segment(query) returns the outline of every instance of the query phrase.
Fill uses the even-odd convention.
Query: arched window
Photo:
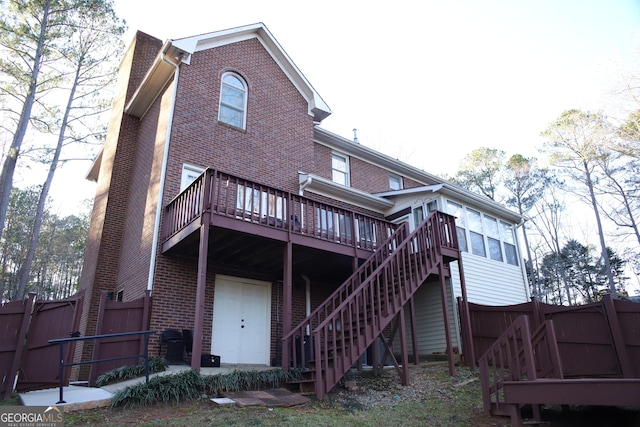
[[[247,87],[245,82],[237,75],[233,73],[226,73],[222,76],[221,85],[220,100],[219,115],[218,120],[222,122],[241,129],[245,129],[246,119],[247,95]]]

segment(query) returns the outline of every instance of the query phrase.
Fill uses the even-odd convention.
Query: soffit
[[[125,108],[125,113],[139,118],[143,117],[146,112],[173,76],[175,72],[176,67],[187,52],[173,46],[168,42],[166,42],[157,56],[153,64],[146,74],[143,80],[134,93],[131,99]]]

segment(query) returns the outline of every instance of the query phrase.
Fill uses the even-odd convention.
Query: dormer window
[[[229,125],[242,129],[246,128],[247,87],[243,79],[235,73],[225,73],[222,77],[221,83],[220,100],[219,115],[218,120]]]
[[[349,186],[349,172],[348,157],[342,153],[332,152],[332,181],[345,186]]]

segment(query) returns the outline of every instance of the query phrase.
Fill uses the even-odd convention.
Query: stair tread
[[[316,383],[316,379],[301,379],[299,380],[292,380],[287,382],[287,383],[292,384],[312,383]]]

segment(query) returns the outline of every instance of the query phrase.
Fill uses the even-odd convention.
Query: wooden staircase
[[[320,400],[336,385],[358,359],[403,309],[420,286],[432,275],[443,275],[448,263],[459,258],[455,222],[455,218],[442,212],[434,212],[409,235],[407,223],[400,225],[386,242],[320,306],[283,338],[283,348],[288,357],[283,360],[285,365],[303,370],[304,379],[300,381],[301,391],[313,391]]]

